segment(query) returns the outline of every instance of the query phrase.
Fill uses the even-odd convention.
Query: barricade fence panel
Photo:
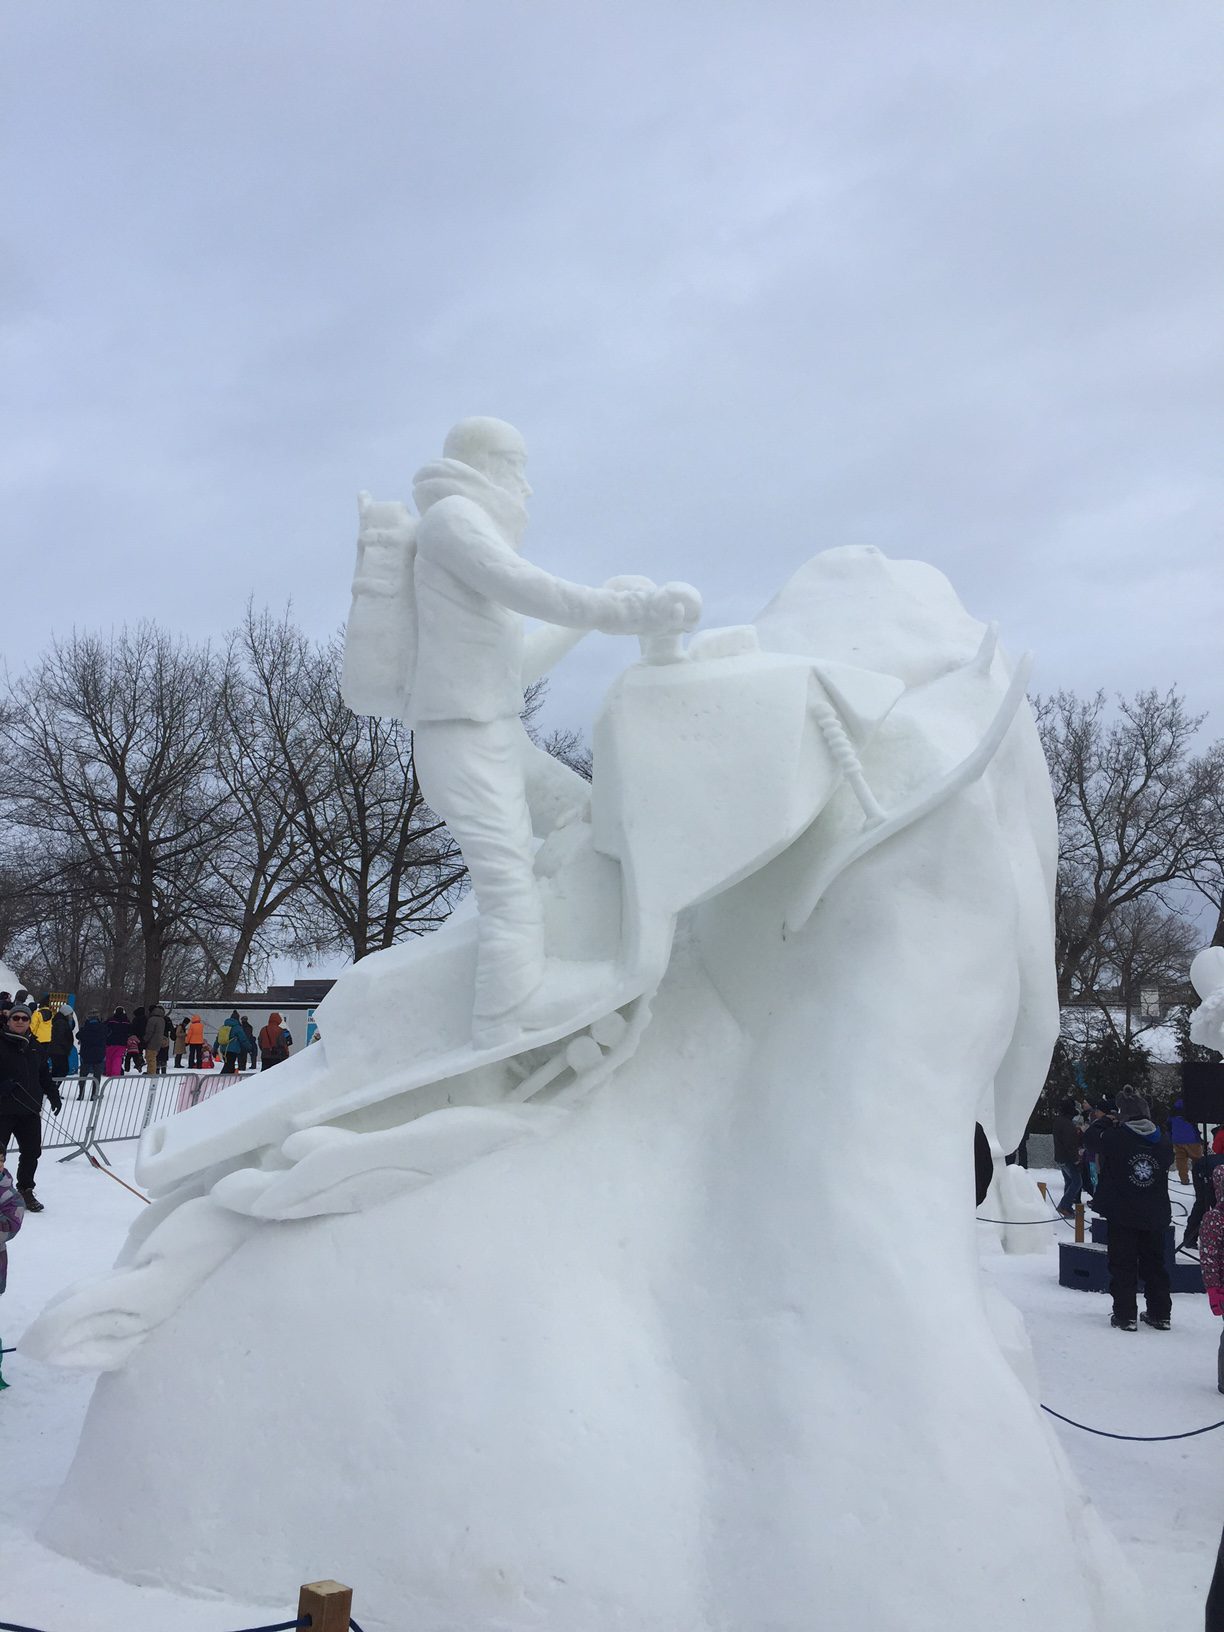
[[[177,1072],[165,1075],[134,1073],[114,1077],[68,1076],[57,1082],[62,1100],[61,1113],[54,1115],[45,1101],[43,1105],[43,1146],[45,1150],[89,1143],[135,1139],[151,1123],[191,1107],[251,1073],[203,1073]]]

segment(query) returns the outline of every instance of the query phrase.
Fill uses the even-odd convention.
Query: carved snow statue
[[[1212,945],[1199,952],[1191,963],[1190,979],[1201,1001],[1191,1018],[1190,1031],[1191,1040],[1196,1044],[1224,1052],[1224,946]]]
[[[580,785],[561,806],[567,816],[586,802],[586,786],[531,743],[520,720],[525,690],[590,630],[639,635],[676,634],[697,622],[702,601],[691,586],[621,578],[600,589],[569,583],[531,565],[518,554],[527,519],[526,448],[517,430],[500,420],[474,417],[455,426],[445,440],[444,457],[417,472],[413,492],[422,518],[417,529],[403,506],[372,505],[362,496],[363,524],[346,656],[345,695],[353,708],[403,718],[414,727],[414,767],[431,808],[444,819],[462,851],[479,910],[471,1040],[479,1047],[495,1047],[566,1019],[581,1003],[572,962],[555,958],[546,973],[543,907],[534,875],[533,830],[543,836],[557,817],[556,783],[567,780]],[[586,999],[597,1003],[608,982],[603,969],[586,971]],[[524,637],[523,616],[544,620],[529,643]]]
[[[350,639],[349,693],[358,708],[410,705],[428,795],[456,822],[477,895],[438,931],[350,968],[320,1006],[318,1046],[145,1132],[137,1175],[154,1192],[111,1275],[53,1303],[22,1341],[26,1353],[104,1371],[45,1537],[74,1558],[136,1580],[270,1599],[296,1569],[360,1582],[367,1624],[465,1632],[1034,1632],[1069,1621],[1083,1632],[1138,1626],[1137,1587],[1074,1481],[1031,1392],[1033,1371],[1019,1317],[979,1281],[971,1147],[975,1121],[1013,1149],[1043,1079],[1058,1022],[1051,944],[1056,832],[1044,761],[1015,666],[934,569],[859,548],[830,550],[805,564],[751,626],[678,635],[697,610],[691,591],[558,586],[512,556],[522,518],[521,443],[502,427],[476,421],[419,480],[416,536],[405,512],[367,505],[354,614],[383,655],[365,670]],[[612,686],[595,723],[591,798],[530,770],[509,711],[533,665],[519,647],[524,611],[566,626],[660,631]],[[455,677],[469,665],[497,678],[497,707],[480,709]],[[415,605],[417,654],[406,667],[392,631]],[[494,937],[499,866],[517,893]]]

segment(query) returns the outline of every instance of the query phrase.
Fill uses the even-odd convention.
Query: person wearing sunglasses
[[[15,1185],[31,1214],[45,1210],[34,1194],[36,1169],[41,1152],[41,1128],[42,1102],[45,1097],[56,1115],[61,1111],[61,1098],[52,1076],[49,1057],[30,1037],[31,1010],[19,1002],[11,1008],[0,1036],[0,1164],[4,1158],[11,1140],[15,1140],[20,1152]]]

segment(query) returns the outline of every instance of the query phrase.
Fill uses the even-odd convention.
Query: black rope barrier
[[[1061,1414],[1043,1403],[1041,1409],[1064,1423],[1100,1437],[1106,1437],[1118,1440],[1149,1443],[1179,1440],[1198,1436],[1224,1427],[1224,1419],[1200,1428],[1179,1433],[1158,1435],[1142,1435],[1124,1434],[1091,1427]]]
[[[259,1627],[239,1629],[239,1632],[296,1632],[300,1629],[312,1627],[312,1618],[308,1615],[304,1617]],[[42,1632],[42,1629],[34,1628],[16,1623],[0,1622],[0,1632]],[[362,1627],[351,1617],[348,1624],[351,1632],[362,1632]]]
[[[1060,1214],[1056,1214],[1046,1219],[1017,1221],[1002,1220],[975,1215],[975,1221],[1008,1226],[1009,1227],[1019,1227],[1023,1225],[1049,1224],[1060,1223],[1073,1226],[1075,1221]]]
[[[263,1627],[240,1629],[240,1632],[291,1632],[291,1629],[307,1628],[312,1625],[312,1619],[309,1615],[301,1618],[287,1621]]]
[[[307,1628],[313,1624],[310,1616],[260,1627],[239,1629],[239,1632],[296,1632],[296,1629]],[[16,1623],[0,1622],[0,1632],[42,1632],[42,1629],[25,1626]],[[356,1623],[350,1622],[350,1626],[356,1628]]]

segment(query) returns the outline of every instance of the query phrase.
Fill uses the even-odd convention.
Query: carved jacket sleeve
[[[452,543],[445,556],[446,569],[475,591],[523,615],[570,628],[600,630],[610,633],[634,632],[643,626],[643,597],[636,593],[593,588],[558,578],[525,560],[500,540],[473,507],[456,505],[446,519]]]

